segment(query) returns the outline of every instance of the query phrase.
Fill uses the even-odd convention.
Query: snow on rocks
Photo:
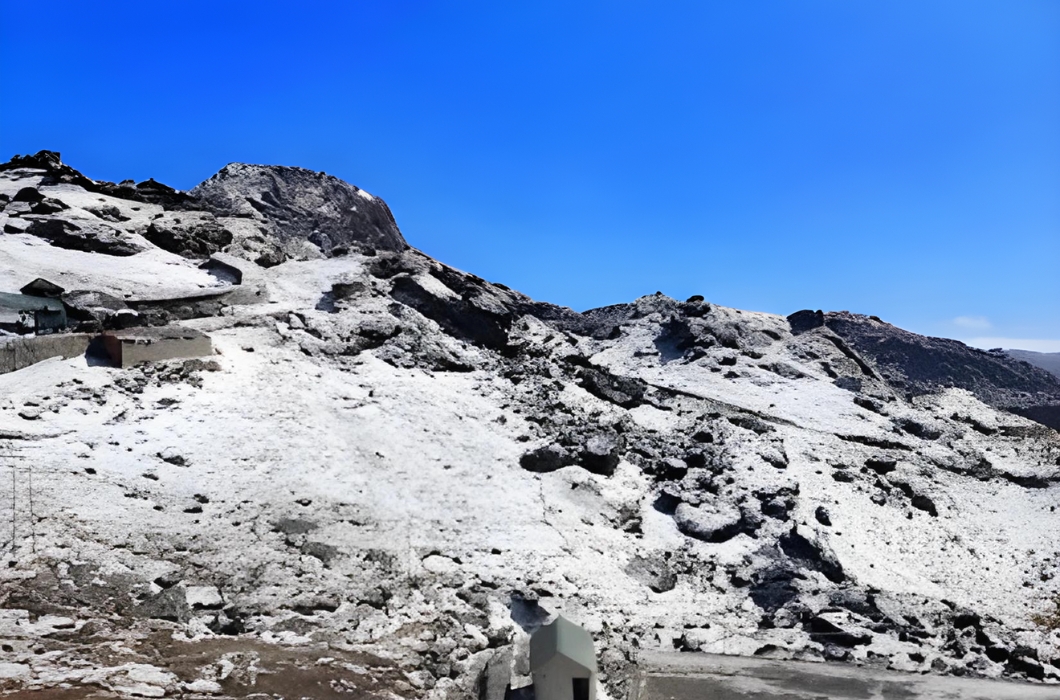
[[[970,389],[946,389],[911,396],[813,314],[810,323],[655,295],[583,314],[543,304],[395,245],[393,250],[319,240],[313,259],[226,262],[242,272],[242,281],[151,244],[115,268],[113,256],[53,247],[30,235],[0,235],[0,267],[129,300],[252,284],[257,292],[184,314],[182,322],[212,335],[215,358],[118,370],[77,359],[47,361],[0,377],[0,450],[32,451],[32,513],[28,479],[16,481],[15,506],[0,504],[20,533],[0,574],[0,624],[11,683],[32,687],[87,683],[140,696],[290,693],[285,683],[321,683],[366,697],[453,698],[527,684],[527,634],[559,612],[594,631],[607,692],[619,696],[637,649],[652,648],[836,660],[916,671],[1060,681],[1060,641],[1031,620],[1057,594],[1060,440],[1047,427],[987,405]],[[157,186],[46,184],[35,170],[0,171],[0,194],[32,187],[69,207],[46,216],[96,217],[115,227],[146,227],[158,213],[184,254],[205,256],[198,224],[235,231],[228,253],[253,257],[224,211],[194,217],[191,200]],[[281,196],[327,178],[307,172],[221,203],[257,227],[289,208]],[[222,180],[267,184],[269,171],[232,169]],[[7,218],[33,216],[21,200]],[[372,203],[352,189],[358,207]]]

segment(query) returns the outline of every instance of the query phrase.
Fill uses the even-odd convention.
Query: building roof
[[[108,331],[104,334],[112,336],[124,342],[152,342],[166,340],[190,340],[208,337],[206,334],[196,329],[174,325],[169,325],[158,327],[136,327],[125,329]]]
[[[60,286],[42,278],[37,278],[20,289],[23,294],[41,297],[50,297],[57,298],[65,292],[65,289]]]
[[[13,294],[0,292],[0,308],[16,311],[25,311],[29,312],[42,310],[55,311],[64,311],[63,303],[58,299],[27,295],[23,294]]]
[[[541,627],[530,638],[530,665],[532,671],[546,664],[558,655],[567,658],[591,672],[596,672],[596,657],[592,637],[588,631],[559,615],[551,624]]]

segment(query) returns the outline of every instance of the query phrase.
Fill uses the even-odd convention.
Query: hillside
[[[547,304],[441,263],[408,246],[382,199],[332,177],[297,168],[233,164],[186,194],[155,183],[96,183],[44,152],[0,166],[0,291],[14,293],[37,277],[61,286],[71,330],[86,333],[172,323],[208,334],[216,355],[119,369],[90,351],[0,374],[0,451],[12,498],[0,499],[0,541],[9,560],[0,571],[0,689],[59,688],[159,697],[238,697],[300,693],[320,698],[503,698],[505,687],[527,685],[526,634],[558,612],[588,627],[596,638],[606,696],[620,698],[639,649],[661,649],[845,662],[906,671],[1060,682],[1060,635],[1034,622],[1060,592],[1060,433],[1048,426],[1060,401],[1060,380],[1012,358],[902,331],[871,317],[807,311],[784,317],[657,295],[583,313]]]

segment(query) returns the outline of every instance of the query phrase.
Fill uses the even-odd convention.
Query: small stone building
[[[103,334],[103,343],[111,360],[116,366],[124,368],[145,362],[152,362],[176,359],[187,359],[213,355],[213,349],[211,339],[203,333],[193,329],[176,326],[133,328],[124,330],[110,331]]]
[[[597,667],[593,641],[588,631],[559,615],[551,624],[539,628],[530,638],[530,668],[533,678],[535,700],[596,700]]]
[[[22,294],[30,296],[52,298],[59,299],[66,290],[60,286],[42,278],[36,278],[31,282],[23,286],[20,290]]]
[[[64,306],[59,299],[18,294],[0,293],[0,330],[21,334],[37,333],[42,335],[65,329],[67,324]]]

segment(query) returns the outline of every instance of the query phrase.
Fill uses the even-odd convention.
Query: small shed
[[[127,368],[143,362],[152,362],[176,359],[188,359],[213,355],[212,341],[208,336],[198,330],[176,326],[134,328],[105,332],[102,337],[104,346],[112,362],[118,367]]]
[[[20,294],[0,293],[0,329],[21,334],[36,333],[41,335],[65,329],[67,323],[65,309],[62,302],[58,299]]]
[[[596,700],[597,667],[593,641],[588,631],[559,615],[551,624],[539,628],[530,638],[530,668],[532,675],[536,700]]]
[[[60,286],[42,278],[37,278],[21,288],[20,292],[25,295],[39,297],[54,298],[58,299],[65,292],[64,288]]]

